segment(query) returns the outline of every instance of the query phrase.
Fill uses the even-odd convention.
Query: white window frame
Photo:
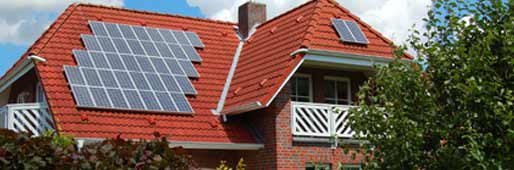
[[[309,97],[309,102],[313,102],[313,86],[312,75],[308,74],[300,73],[296,73],[292,76],[291,81],[296,81],[296,78],[299,77],[303,78],[307,78],[309,82],[309,94],[308,99]],[[297,97],[303,98],[307,96],[301,96],[293,95],[293,92],[291,92],[291,98],[299,98]],[[292,86],[292,90],[298,90],[293,87]],[[297,94],[298,94],[298,92],[294,92]],[[297,82],[296,84],[298,84]]]
[[[348,99],[348,105],[352,105],[353,104],[352,97],[351,79],[346,77],[334,76],[324,76],[324,83],[326,83],[326,80],[330,80],[338,82],[345,82],[347,83]],[[337,104],[337,102],[341,99],[338,99],[338,90],[336,85],[335,88],[335,98],[328,98],[325,95],[324,98],[325,102],[328,99],[328,100],[332,100],[336,101],[336,103],[330,103],[333,104]]]
[[[36,97],[35,101],[39,103],[46,103],[46,97],[42,88],[41,82],[38,82],[36,85]],[[39,100],[41,97],[42,101]]]

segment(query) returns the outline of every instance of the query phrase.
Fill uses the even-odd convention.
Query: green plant
[[[73,137],[66,135],[57,136],[50,132],[38,137],[32,137],[28,134],[24,133],[16,133],[9,130],[0,129],[0,165],[1,169],[68,169],[72,170],[79,169],[83,170],[92,169],[150,169],[190,169],[193,164],[189,156],[185,155],[181,148],[170,148],[168,141],[164,138],[147,141],[143,140],[139,142],[124,140],[119,138],[115,139],[110,139],[94,143],[87,143],[82,148],[78,149],[75,144]]]
[[[231,168],[231,167],[227,165],[227,161],[220,161],[220,165],[215,169],[218,170],[233,170],[233,168]],[[245,159],[241,158],[236,166],[236,170],[246,170],[244,169],[248,166],[245,164],[244,165],[244,160]]]
[[[426,33],[414,32],[410,42],[419,54],[417,62],[409,63],[397,59],[387,67],[379,68],[376,76],[372,78],[363,86],[359,95],[360,107],[352,110],[350,120],[352,128],[359,134],[355,137],[367,140],[370,144],[364,146],[366,157],[365,164],[367,169],[514,169],[514,31],[514,0],[463,1],[459,0],[436,0],[426,20]],[[400,50],[397,55],[401,56]]]

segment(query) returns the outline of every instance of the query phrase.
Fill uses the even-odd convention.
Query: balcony
[[[329,139],[331,137],[344,138],[351,139],[354,133],[350,127],[348,121],[349,113],[349,109],[355,106],[341,105],[337,105],[317,103],[297,102],[292,102],[291,110],[292,116],[292,133],[294,137],[313,138]]]
[[[26,103],[24,104],[10,104],[0,108],[0,127],[10,129],[17,132],[27,132],[37,136],[41,135],[47,131],[55,129],[52,117],[50,113],[46,104],[38,103]]]

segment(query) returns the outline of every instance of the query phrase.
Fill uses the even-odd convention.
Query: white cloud
[[[100,4],[114,6],[123,6],[123,0],[0,0],[0,44],[6,44],[27,45],[31,43],[54,21],[55,17],[65,9],[69,4],[76,2],[80,2]]]
[[[398,44],[403,44],[410,34],[409,30],[413,24],[417,24],[415,28],[422,31],[422,18],[425,17],[429,9],[432,0],[361,0],[357,1],[351,0],[336,0],[342,5],[351,11],[383,34]],[[191,0],[186,1],[192,6],[199,7],[204,14],[210,18],[222,20],[235,21],[237,20],[237,8],[248,0]],[[274,17],[307,1],[308,0],[256,0],[255,1],[267,4],[268,16],[270,18]]]

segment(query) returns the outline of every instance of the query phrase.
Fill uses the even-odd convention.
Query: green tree
[[[378,69],[377,74],[364,85],[359,93],[360,107],[352,110],[351,125],[358,135],[356,137],[368,140],[369,144],[362,145],[363,153],[367,155],[364,164],[367,169],[514,169],[514,0],[504,0],[465,1],[460,0],[435,0],[426,20],[425,18],[427,33],[414,32],[409,44],[418,52],[418,59],[414,62],[407,62],[398,58],[389,65]],[[400,50],[397,56],[401,56]]]

